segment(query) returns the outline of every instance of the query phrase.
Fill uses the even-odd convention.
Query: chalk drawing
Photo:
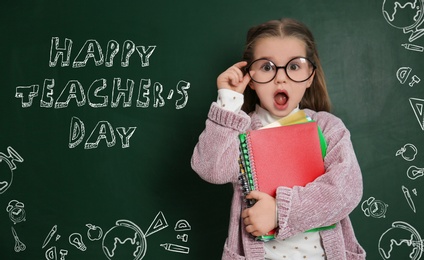
[[[392,223],[392,226],[381,235],[378,244],[378,250],[382,258],[386,260],[389,259],[395,260],[402,259],[406,259],[417,260],[421,258],[423,251],[423,242],[420,235],[414,227],[407,223],[402,221],[396,221]],[[399,252],[403,251],[405,246],[410,248],[410,252],[406,255],[400,256]],[[403,250],[398,250],[401,246]]]

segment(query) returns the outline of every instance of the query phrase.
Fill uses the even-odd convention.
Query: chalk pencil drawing
[[[402,185],[401,188],[405,198],[409,206],[414,213],[416,213],[416,209],[414,201],[410,193],[408,188]]]
[[[412,42],[424,35],[424,30],[421,26],[424,20],[424,16],[423,13],[424,9],[423,4],[423,0],[400,1],[398,0],[384,0],[382,6],[382,12],[383,16],[388,24],[395,28],[402,30],[404,34],[410,34],[409,38],[409,42]]]
[[[13,237],[14,237],[15,242],[14,251],[16,252],[20,252],[25,250],[26,249],[26,245],[21,241],[20,240],[17,234],[15,229],[13,228],[15,227],[11,227]]]
[[[424,99],[414,98],[409,98],[409,101],[414,113],[419,124],[422,130],[424,130]]]
[[[24,208],[24,203],[20,202],[16,200],[11,200],[6,208],[6,210],[9,214],[9,217],[11,221],[15,224],[19,223],[26,220],[26,212]]]
[[[166,243],[159,246],[163,247],[166,250],[171,252],[180,253],[189,254],[189,252],[190,248],[188,247],[175,244],[171,243]]]
[[[417,260],[421,258],[423,251],[423,242],[420,235],[414,227],[407,223],[403,221],[395,221],[390,228],[385,231],[380,237],[378,244],[378,250],[382,259],[390,259],[394,260],[401,259],[406,259]],[[409,253],[405,255],[405,247],[409,247],[410,249]],[[398,249],[402,247],[401,251]]]
[[[51,241],[52,237],[56,234],[57,230],[57,225],[54,225],[49,232],[45,238],[43,244],[42,243],[42,248],[45,248],[50,241]]]
[[[408,143],[404,145],[404,146],[397,150],[395,156],[399,156],[400,155],[404,160],[409,161],[413,161],[415,158],[418,152],[418,150],[415,145],[411,144],[412,143]]]
[[[368,217],[379,218],[385,218],[385,215],[387,211],[388,205],[382,201],[378,200],[373,197],[369,197],[368,199],[362,202],[361,207],[362,212],[363,210],[364,215]]]
[[[18,152],[11,147],[7,147],[8,155],[4,154],[5,153],[0,152],[0,166],[1,164],[0,173],[0,194],[3,194],[12,184],[14,175],[14,171],[17,167],[15,163],[16,162],[23,162],[24,160],[18,153]],[[3,167],[4,163],[8,166],[7,167]]]

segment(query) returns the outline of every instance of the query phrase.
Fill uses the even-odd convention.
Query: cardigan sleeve
[[[306,231],[314,228],[331,225],[337,223],[349,215],[358,204],[362,196],[362,177],[361,172],[350,138],[350,133],[340,119],[328,113],[324,112],[315,113],[309,110],[308,112],[313,120],[317,121],[322,130],[327,141],[327,154],[324,160],[325,173],[314,181],[303,187],[296,186],[292,188],[280,187],[277,190],[277,207],[279,215],[279,224],[277,238],[282,239],[289,237],[297,233]]]
[[[215,101],[211,106],[208,115],[205,128],[199,137],[198,143],[195,146],[191,160],[192,169],[204,180],[215,184],[222,184],[230,182],[236,182],[239,171],[238,159],[239,153],[239,144],[238,135],[249,128],[251,120],[247,114],[241,111],[237,113],[220,108]]]

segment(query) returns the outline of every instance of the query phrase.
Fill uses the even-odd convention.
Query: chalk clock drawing
[[[392,223],[392,226],[381,235],[378,244],[378,249],[381,257],[386,260],[389,259],[395,260],[402,259],[406,259],[417,260],[421,258],[423,251],[423,242],[420,235],[414,227],[407,223],[402,221],[396,221]],[[400,247],[405,247],[405,246],[410,248],[410,251],[408,255],[402,254],[405,250],[399,250]]]
[[[24,160],[13,148],[9,146],[7,149],[8,153],[8,155],[5,154],[0,152],[0,166],[1,164],[0,173],[0,194],[2,194],[12,185],[13,179],[14,171],[17,167],[14,161],[19,162],[23,162]],[[5,163],[8,166],[4,167]]]
[[[410,34],[409,41],[410,42],[414,41],[419,38],[424,34],[424,29],[420,28],[424,20],[424,11],[423,0],[412,0],[408,1],[390,0],[384,0],[382,6],[382,12],[383,16],[388,23],[393,27],[402,30],[404,34]]]
[[[387,211],[388,205],[382,201],[380,200],[375,199],[374,197],[371,197],[361,203],[361,210],[363,211],[364,215],[368,217],[379,218],[385,218],[385,215]]]
[[[15,224],[19,223],[26,220],[26,213],[24,207],[24,203],[20,202],[16,200],[11,200],[6,208],[6,211],[9,213],[9,217],[11,221]]]

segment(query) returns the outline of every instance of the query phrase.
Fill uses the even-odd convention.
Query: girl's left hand
[[[251,234],[255,236],[260,236],[264,235],[275,228],[277,223],[276,216],[276,199],[266,193],[258,191],[252,191],[245,197],[248,199],[255,199],[256,203],[250,208],[243,210],[242,215],[243,221],[246,226],[246,231]]]

